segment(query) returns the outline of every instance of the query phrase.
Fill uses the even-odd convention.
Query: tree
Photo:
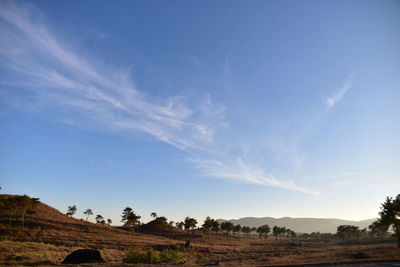
[[[216,238],[217,236],[217,235],[220,229],[220,225],[218,221],[217,220],[213,220],[212,223],[211,229],[215,234]]]
[[[265,237],[263,238],[268,238],[268,234],[270,233],[271,229],[266,223],[265,225],[263,225],[257,228],[256,232],[259,234],[260,238]]]
[[[197,224],[197,220],[196,220],[193,218],[186,217],[184,222],[184,226],[185,230],[190,230],[190,229],[194,230],[194,228],[195,228]]]
[[[88,210],[84,211],[84,215],[86,215],[86,223],[87,223],[89,216],[93,215],[93,213],[91,209],[86,209]]]
[[[122,217],[121,222],[123,222],[125,227],[131,227],[133,231],[140,223],[139,218],[140,220],[141,216],[137,215],[133,212],[132,208],[128,207],[126,207],[123,211],[122,215],[120,216]]]
[[[278,239],[278,236],[279,238],[282,234],[286,234],[287,233],[287,229],[284,227],[282,227],[274,226],[272,230],[273,230],[272,232],[275,238]]]
[[[102,216],[98,214],[95,219],[97,224],[100,224],[105,225],[106,224],[104,219],[103,216]]]
[[[74,206],[68,206],[68,210],[67,210],[66,214],[68,217],[72,217],[76,212],[77,210],[76,205],[72,205]]]
[[[233,233],[240,233],[241,229],[242,229],[241,225],[235,225],[233,229]]]
[[[288,238],[296,238],[297,236],[296,232],[290,229],[286,229],[286,234]]]
[[[359,227],[351,225],[341,225],[337,227],[337,236],[338,236],[342,239],[353,239],[359,237],[361,232],[360,233]]]
[[[388,232],[388,228],[390,228],[386,225],[384,225],[378,221],[376,221],[371,224],[371,225],[368,226],[368,231],[369,235],[373,237],[377,237],[379,238],[387,236]]]
[[[112,222],[112,220],[111,219],[107,219],[107,225],[110,226]]]
[[[176,222],[175,224],[177,228],[182,229],[183,229],[185,224],[183,223],[185,222]]]
[[[39,203],[39,198],[31,198],[26,195],[22,195],[24,196],[15,196],[12,201],[15,203],[14,207],[16,210],[21,216],[21,226],[22,230],[24,228],[25,218],[26,214],[31,214],[35,212],[36,205]]]
[[[5,216],[9,216],[9,227],[11,227],[13,216],[17,211],[17,208],[16,201],[13,200],[18,196],[9,197],[1,196],[0,197],[0,216],[7,215]]]
[[[241,229],[242,233],[244,233],[246,237],[248,237],[251,231],[251,228],[247,226],[243,226]]]
[[[228,221],[223,221],[225,222],[222,222],[220,226],[221,230],[226,232],[227,236],[229,236],[229,233],[233,231],[234,227],[234,224]]]
[[[214,220],[215,219],[212,219],[208,216],[207,216],[202,226],[206,233],[208,237],[209,236],[209,232],[212,227]]]
[[[157,213],[156,212],[152,212],[151,215],[152,218],[153,216],[154,220],[157,216]]]
[[[400,194],[398,194],[395,198],[387,197],[385,202],[381,204],[381,210],[379,214],[378,224],[389,227],[392,226],[394,231],[397,238],[398,249],[399,247],[400,249]]]

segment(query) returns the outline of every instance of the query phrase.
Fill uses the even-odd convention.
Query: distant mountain
[[[339,225],[352,225],[360,227],[360,229],[367,227],[377,219],[370,219],[359,221],[344,220],[340,219],[330,218],[295,218],[285,217],[281,218],[265,217],[260,218],[252,217],[246,217],[235,220],[228,220],[218,219],[219,222],[225,221],[229,221],[235,224],[238,224],[242,226],[258,227],[262,225],[267,224],[272,228],[273,226],[286,227],[298,233],[309,233],[313,232],[330,233],[335,233]]]

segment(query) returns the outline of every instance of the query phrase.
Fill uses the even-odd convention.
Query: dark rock
[[[361,251],[360,251],[354,254],[352,254],[353,258],[356,259],[366,259],[371,257],[366,253]]]
[[[189,248],[191,243],[190,239],[188,242],[187,240],[184,246],[185,248]]]
[[[104,262],[99,251],[95,249],[80,249],[75,251],[74,251],[67,256],[62,263],[63,264],[71,264],[90,263],[100,263]]]

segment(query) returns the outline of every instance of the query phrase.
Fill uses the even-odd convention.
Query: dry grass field
[[[231,266],[275,266],[315,264],[349,262],[400,261],[400,250],[396,248],[395,240],[369,241],[363,241],[356,244],[341,244],[337,241],[301,239],[261,239],[257,237],[227,237],[222,234],[217,236],[212,235],[208,238],[203,237],[199,232],[192,234],[177,229],[171,232],[150,234],[138,233],[132,233],[120,228],[94,224],[68,217],[60,212],[40,202],[36,209],[36,213],[27,217],[26,227],[22,230],[17,225],[9,229],[7,217],[1,217],[0,224],[0,266],[60,266],[63,259],[71,252],[79,248],[94,248],[99,249],[106,263],[98,266],[125,266],[122,261],[127,250],[133,247],[147,248],[152,247],[157,249],[170,245],[182,244],[187,240],[191,240],[191,247],[181,249],[187,260],[187,265],[202,266],[214,265]],[[363,259],[356,259],[355,254],[361,251],[367,256]]]

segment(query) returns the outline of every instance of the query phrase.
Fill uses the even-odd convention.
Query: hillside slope
[[[12,229],[9,226],[9,216],[0,216],[0,240],[25,241],[31,241],[74,246],[93,247],[100,248],[104,247],[125,248],[135,245],[151,245],[172,243],[171,239],[158,236],[140,233],[133,233],[113,226],[100,225],[69,217],[57,210],[43,203],[39,202],[35,209],[35,213],[26,216],[24,229],[20,231],[20,220],[19,216],[14,216]],[[6,195],[0,195],[0,197],[4,198],[11,197]]]
[[[371,219],[359,221],[355,221],[345,220],[330,218],[295,218],[285,217],[281,218],[265,217],[260,218],[250,217],[246,217],[235,220],[227,220],[235,224],[239,224],[242,226],[258,227],[262,225],[267,224],[271,227],[275,225],[277,226],[289,228],[296,232],[301,233],[321,232],[322,233],[335,233],[339,225],[352,225],[357,226],[361,229],[369,226],[376,219]],[[226,220],[220,219],[217,221],[226,221]]]

